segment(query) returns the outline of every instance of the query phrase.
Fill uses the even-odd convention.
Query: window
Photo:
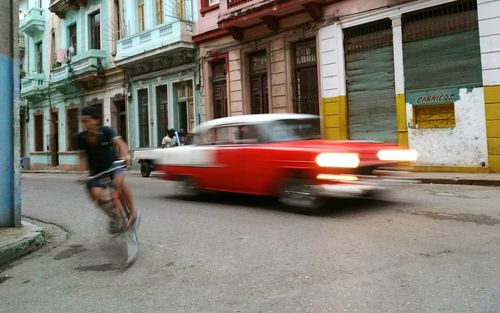
[[[226,117],[228,115],[227,108],[227,101],[226,92],[227,88],[226,77],[226,65],[225,60],[220,60],[212,63],[212,79],[213,101],[213,117],[216,118]]]
[[[114,22],[116,26],[116,37],[118,40],[122,38],[123,30],[122,19],[121,14],[120,1],[118,0],[114,0],[114,9],[116,13],[115,19],[116,18],[115,22]]]
[[[267,69],[267,58],[266,51],[261,51],[249,55],[249,59],[250,63],[250,85],[251,107],[251,114],[269,113],[268,102]]]
[[[68,27],[68,48],[69,46],[68,54],[71,56],[73,56],[77,54],[77,28],[76,24],[73,24]]]
[[[294,108],[294,112],[297,113],[319,114],[318,88],[317,69],[316,46],[316,42],[314,38],[295,43],[294,47],[295,87]]]
[[[168,123],[168,92],[167,85],[156,86],[156,90],[157,122],[157,134],[158,146],[161,146],[161,142],[163,137],[167,135]]]
[[[144,0],[138,0],[137,8],[138,20],[138,28],[139,32],[143,32],[145,29],[144,10]]]
[[[43,140],[44,136],[43,129],[43,114],[39,113],[35,114],[34,118],[35,136],[35,151],[44,151],[44,144]]]
[[[55,44],[55,33],[53,30],[51,33],[51,49],[50,53],[51,57],[50,63],[51,61],[51,66],[54,67],[57,63],[56,42]]]
[[[156,0],[156,24],[159,25],[163,24],[164,18],[164,11],[163,0]]]
[[[303,119],[280,120],[272,122],[267,128],[267,139],[272,142],[279,142],[300,140],[319,139],[321,138],[320,126],[320,122],[319,118],[309,118]]]
[[[138,94],[139,126],[139,147],[149,147],[149,121],[148,98],[148,89],[142,89],[138,90]]]
[[[176,2],[176,14],[178,19],[183,20],[186,18],[185,9],[185,0],[175,0]]]
[[[101,45],[100,24],[100,11],[97,11],[89,15],[90,25],[90,48],[93,49],[101,49]]]
[[[414,112],[415,128],[451,128],[455,127],[455,112],[453,103],[449,103],[447,104],[436,105],[422,106],[414,106]]]
[[[42,73],[43,71],[43,51],[42,42],[40,41],[35,44],[36,55],[36,59],[37,73]]]
[[[254,125],[249,124],[247,125],[239,125],[223,126],[215,128],[209,130],[204,134],[198,138],[200,144],[207,144],[211,145],[215,144],[219,145],[230,144],[252,144],[257,143],[261,141],[257,127]]]
[[[209,11],[216,9],[220,6],[219,5],[220,0],[201,0],[201,7],[200,11],[202,15],[206,12]]]
[[[181,82],[174,84],[174,88],[175,97],[177,101],[177,124],[181,133],[183,131],[188,132],[194,127],[194,110],[193,93],[193,89],[192,80]]]
[[[70,108],[68,109],[67,110],[67,123],[66,121],[67,127],[67,151],[75,151],[78,149],[77,144],[77,139],[79,127],[78,114],[78,108]]]

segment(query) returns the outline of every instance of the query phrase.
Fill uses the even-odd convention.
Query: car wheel
[[[151,173],[152,169],[152,167],[150,163],[145,161],[141,163],[141,167],[140,168],[142,177],[149,177]]]
[[[196,197],[200,196],[200,190],[196,182],[193,178],[189,177],[183,177],[178,183],[178,191],[179,195],[187,197]]]
[[[298,209],[302,211],[313,211],[321,208],[323,203],[323,199],[312,193],[312,189],[310,183],[307,179],[296,177],[286,179],[283,184],[279,196],[279,200],[281,204],[287,207]]]

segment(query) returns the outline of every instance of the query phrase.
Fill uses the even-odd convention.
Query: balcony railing
[[[182,21],[178,20],[172,23],[160,25],[151,29],[125,38],[117,42],[117,53],[115,61],[119,63],[126,59],[131,59],[137,56],[160,49],[167,51],[170,49],[175,49],[175,44],[179,43],[188,43],[192,42],[191,36],[192,37],[194,30],[194,23],[187,21]]]
[[[105,62],[107,54],[105,50],[90,50],[79,54],[73,57],[69,64],[68,63],[56,68],[51,71],[51,82],[57,83],[65,80],[71,78],[88,73],[100,71],[104,69]]]
[[[241,5],[241,4],[249,2],[251,2],[254,0],[227,0],[228,4],[229,9],[230,8]]]
[[[25,78],[21,80],[21,96],[30,100],[33,100],[41,97],[41,91],[48,87],[48,83],[46,79],[46,75],[43,73],[32,73]]]
[[[20,30],[32,37],[34,34],[43,32],[45,25],[45,9],[37,8],[32,8],[21,22],[20,25]]]

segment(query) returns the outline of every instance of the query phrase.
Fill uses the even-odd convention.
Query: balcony
[[[219,29],[226,29],[237,40],[242,40],[244,35],[244,29],[261,24],[266,25],[269,30],[275,32],[280,30],[280,19],[289,16],[300,13],[307,13],[311,19],[315,20],[323,17],[323,6],[327,4],[342,1],[340,0],[221,0],[219,8],[220,12],[218,20]]]
[[[129,68],[131,67],[142,68],[142,71],[150,71],[157,67],[174,66],[181,63],[185,63],[187,58],[192,58],[194,49],[194,45],[192,41],[192,36],[194,32],[194,23],[189,21],[182,21],[178,20],[168,24],[160,25],[151,29],[125,38],[117,42],[117,53],[115,59],[116,64],[121,67]]]
[[[48,87],[47,76],[43,73],[32,73],[25,78],[21,80],[21,97],[22,97],[30,101],[38,101],[44,98],[44,92]]]
[[[64,18],[66,13],[71,10],[78,10],[82,7],[86,6],[88,1],[86,0],[52,0],[50,1],[49,10],[54,13],[58,16],[58,17],[62,19]]]
[[[31,8],[25,18],[21,21],[20,26],[20,30],[30,36],[34,36],[35,34],[42,33],[45,27],[45,9],[35,8]]]
[[[90,89],[97,86],[102,86],[104,83],[104,63],[107,57],[107,52],[103,50],[89,50],[73,57],[70,62],[65,63],[59,67],[52,70],[51,75],[51,82],[57,90],[64,94],[75,92],[81,89]]]

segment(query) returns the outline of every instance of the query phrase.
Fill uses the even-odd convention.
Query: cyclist
[[[94,107],[87,106],[81,109],[81,120],[84,130],[78,134],[78,146],[80,150],[80,155],[79,170],[83,172],[87,166],[91,176],[110,168],[114,162],[120,158],[124,160],[126,166],[130,161],[128,146],[112,128],[105,126],[100,126],[101,113]],[[109,231],[112,233],[117,233],[123,230],[127,226],[124,222],[124,217],[119,216],[112,208],[103,197],[103,186],[99,178],[95,178],[87,181],[87,187],[90,197],[104,210],[106,214],[112,218]],[[130,208],[132,218],[129,221],[129,223],[136,219],[136,211],[134,207],[130,190],[125,182],[123,168],[116,168],[111,173],[111,178],[113,182],[121,192],[126,205]]]

